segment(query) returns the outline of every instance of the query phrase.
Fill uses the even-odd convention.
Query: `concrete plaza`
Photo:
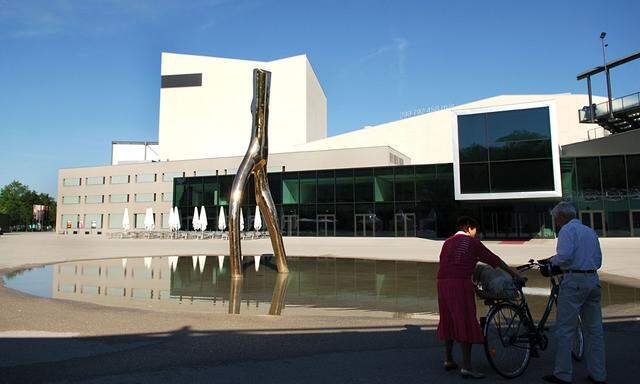
[[[0,287],[0,382],[72,382],[95,383],[207,382],[226,383],[247,382],[276,383],[419,383],[437,380],[443,384],[461,380],[456,372],[446,373],[441,369],[442,347],[435,337],[436,322],[432,319],[387,319],[360,314],[352,317],[310,316],[299,317],[287,315],[281,317],[198,313],[168,313],[160,311],[102,306],[88,303],[35,297]],[[97,237],[68,237],[49,234],[8,234],[0,238],[0,270],[60,261],[120,257],[213,254],[227,254],[227,242],[218,240],[113,240]],[[322,256],[431,261],[437,260],[441,242],[420,239],[370,238],[285,238],[288,254],[294,256]],[[610,383],[623,382],[640,374],[637,358],[640,354],[640,309],[636,306],[620,308],[605,319],[609,377]],[[603,239],[604,266],[603,272],[627,285],[640,286],[640,264],[637,259],[640,239]],[[513,265],[553,254],[554,240],[536,240],[523,244],[503,244],[488,241],[487,246]],[[538,359],[533,359],[525,375],[512,382],[537,383],[551,368],[554,350],[553,346]],[[487,382],[504,381],[490,369],[480,347],[476,347],[474,360],[478,368],[488,374]],[[243,249],[246,254],[270,252],[269,240],[243,241]],[[584,363],[575,364],[575,382],[586,382]]]

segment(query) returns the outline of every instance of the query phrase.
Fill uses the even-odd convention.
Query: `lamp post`
[[[612,103],[611,88],[610,75],[608,67],[607,68],[606,53],[605,48],[608,47],[608,44],[605,44],[604,40],[606,36],[606,32],[601,32],[600,36],[602,48],[603,58],[603,62],[606,79],[607,90],[608,100],[608,105],[609,119],[613,119]]]

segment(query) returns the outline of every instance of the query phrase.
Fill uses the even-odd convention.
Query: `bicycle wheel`
[[[531,356],[531,346],[529,338],[527,321],[524,315],[520,309],[512,304],[505,303],[494,306],[489,311],[483,331],[485,339],[484,343],[485,353],[490,364],[497,373],[506,378],[514,378],[520,376],[526,369],[529,363]]]
[[[584,337],[583,333],[581,317],[578,315],[578,324],[572,348],[572,356],[574,360],[578,361],[582,361],[584,354]]]

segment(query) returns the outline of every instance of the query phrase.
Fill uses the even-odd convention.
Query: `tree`
[[[52,197],[45,193],[38,193],[29,189],[29,187],[17,181],[14,181],[0,189],[0,212],[9,216],[9,222],[11,227],[20,227],[24,226],[25,230],[33,221],[33,205],[40,204],[49,206],[49,216],[43,224],[44,226],[51,225],[55,222],[56,208],[56,202]]]

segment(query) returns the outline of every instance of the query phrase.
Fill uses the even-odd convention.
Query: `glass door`
[[[373,214],[368,213],[364,214],[354,214],[355,221],[354,232],[354,236],[359,237],[370,237],[375,236],[375,219]]]
[[[580,219],[583,224],[590,227],[595,231],[598,236],[606,236],[606,231],[603,211],[580,211]]]
[[[298,222],[298,215],[284,215],[283,218],[282,230],[283,236],[298,236],[299,231]]]
[[[316,229],[317,236],[323,237],[330,236],[336,236],[336,230],[335,226],[336,218],[335,214],[321,214],[317,215],[316,222]]]
[[[414,213],[395,213],[394,221],[395,237],[416,237],[415,228],[415,223],[416,221]]]

